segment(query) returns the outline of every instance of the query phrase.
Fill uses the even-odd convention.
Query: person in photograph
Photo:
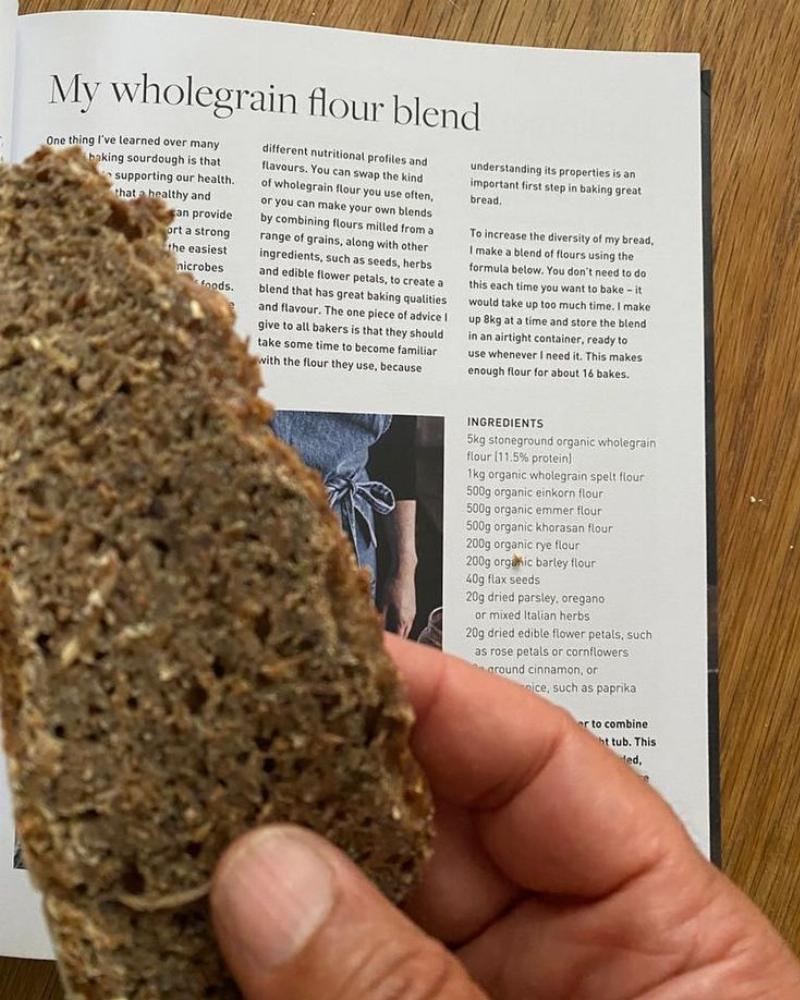
[[[387,629],[402,637],[408,636],[416,615],[416,496],[415,417],[365,413],[343,413],[281,410],[276,413],[272,423],[275,434],[296,450],[305,463],[319,472],[327,491],[330,505],[350,540],[358,563],[369,571],[373,596],[384,615]],[[379,534],[389,551],[381,554],[388,568],[383,577],[381,591],[377,594],[378,540],[375,518],[382,518],[385,530]]]

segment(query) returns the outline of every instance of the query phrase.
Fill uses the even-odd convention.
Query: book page
[[[13,0],[0,0],[0,160],[7,156],[10,149],[10,140],[12,117],[15,50],[16,44],[17,3]]]
[[[537,50],[445,42],[183,15],[86,12],[29,16],[21,21],[14,155],[21,158],[42,144],[82,144],[114,178],[119,194],[163,196],[177,212],[170,239],[179,259],[199,280],[228,294],[263,365],[266,396],[280,408],[274,429],[319,470],[358,560],[369,569],[376,603],[393,630],[447,649],[562,704],[666,795],[705,852],[710,844],[707,682],[705,412],[699,70],[697,56]]]

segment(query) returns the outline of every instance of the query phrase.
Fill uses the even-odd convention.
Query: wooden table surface
[[[95,2],[73,0],[21,0],[21,11],[113,7],[187,10],[483,42],[580,48],[700,51],[704,67],[713,70],[713,136],[719,564],[723,831],[724,869],[764,910],[795,949],[800,950],[800,426],[800,4],[795,0],[510,0],[274,0]],[[43,1000],[62,996],[50,963],[0,961],[0,1000]]]

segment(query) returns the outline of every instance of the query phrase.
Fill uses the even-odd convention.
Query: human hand
[[[222,951],[248,1000],[547,1000],[796,1000],[800,995],[800,965],[756,907],[700,855],[672,811],[642,779],[560,709],[506,681],[430,649],[387,637],[387,644],[407,684],[417,715],[412,748],[428,775],[435,796],[437,832],[434,855],[404,914],[391,906],[338,850],[310,832],[287,826],[267,827],[245,836],[230,849],[218,867],[210,900]]]
[[[384,585],[381,600],[386,630],[402,638],[407,638],[413,625],[416,614],[416,587],[414,571],[394,574]]]

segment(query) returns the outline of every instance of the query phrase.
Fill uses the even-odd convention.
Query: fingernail
[[[263,971],[284,964],[301,951],[330,912],[334,897],[334,882],[332,869],[321,855],[301,837],[287,830],[266,828],[249,835],[224,863],[218,876],[214,894],[215,921],[227,940],[226,944],[248,953],[248,959]]]

